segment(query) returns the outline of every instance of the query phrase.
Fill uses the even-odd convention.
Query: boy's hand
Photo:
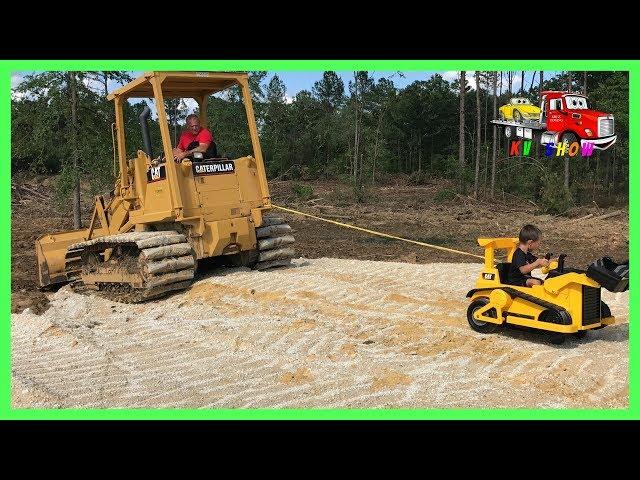
[[[535,263],[540,267],[544,267],[548,266],[550,262],[547,259],[543,258],[539,258]]]

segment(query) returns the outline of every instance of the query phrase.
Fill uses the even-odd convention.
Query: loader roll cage
[[[253,156],[256,162],[259,182],[265,207],[270,205],[270,197],[248,82],[248,75],[242,72],[145,72],[143,75],[108,95],[106,99],[114,101],[115,108],[117,151],[120,175],[120,187],[122,196],[127,198],[127,191],[130,187],[130,179],[127,173],[126,143],[124,129],[123,105],[129,98],[153,98],[156,107],[162,142],[163,153],[166,159],[173,159],[171,137],[167,116],[163,100],[171,98],[193,98],[198,104],[202,128],[207,128],[207,105],[209,96],[238,85],[242,94],[253,151]],[[170,184],[173,207],[179,211],[182,207],[182,199],[177,180],[177,167],[174,161],[166,161],[167,174]]]

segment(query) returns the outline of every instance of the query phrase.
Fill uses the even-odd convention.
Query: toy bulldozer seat
[[[530,287],[525,284],[510,282],[509,279],[509,271],[511,267],[511,263],[509,262],[496,263],[496,268],[498,271],[500,283],[507,285],[511,285],[530,288]],[[533,277],[534,278],[544,283],[544,279]],[[525,275],[526,279],[531,277],[529,275]]]
[[[491,239],[478,239],[478,244],[485,248],[485,268],[493,268],[494,264],[498,272],[498,280],[500,284],[507,285],[512,285],[521,287],[524,285],[510,283],[508,282],[509,278],[509,272],[511,265],[511,260],[518,245],[518,238],[495,238]],[[504,262],[495,262],[495,250],[507,250],[506,261]]]
[[[511,264],[510,262],[503,262],[501,263],[497,263],[496,266],[497,271],[498,269],[498,274],[500,283],[505,284],[507,284],[508,276],[509,271]]]

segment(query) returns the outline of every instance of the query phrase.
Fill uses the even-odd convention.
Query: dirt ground
[[[490,337],[477,334],[466,325],[466,292],[473,284],[479,268],[478,260],[364,234],[291,214],[283,214],[295,230],[297,252],[301,255],[294,268],[259,273],[240,269],[207,271],[190,290],[151,304],[132,306],[74,294],[66,286],[56,292],[37,291],[34,241],[40,234],[72,228],[71,214],[51,208],[52,178],[40,178],[20,181],[29,188],[12,191],[12,406],[17,407],[262,407],[567,407],[622,408],[628,405],[628,294],[603,293],[619,324],[554,348],[539,333],[509,329]],[[370,189],[363,203],[356,202],[349,187],[335,182],[312,182],[313,196],[302,201],[293,191],[294,182],[270,182],[273,203],[344,222],[404,237],[481,254],[477,237],[515,236],[523,223],[535,223],[544,231],[543,250],[567,254],[568,266],[584,267],[598,257],[628,258],[628,212],[620,207],[600,208],[596,205],[573,209],[564,216],[541,215],[532,203],[506,198],[489,203],[464,197],[437,203],[434,198],[447,182],[414,187],[401,182]]]
[[[539,226],[543,233],[543,251],[556,254],[567,253],[567,265],[582,268],[597,258],[607,255],[619,260],[628,259],[628,209],[616,216],[603,219],[597,217],[621,210],[621,206],[603,209],[595,205],[571,209],[570,217],[538,214],[536,206],[523,200],[506,198],[487,203],[464,197],[439,203],[433,199],[440,190],[454,187],[440,181],[427,186],[412,186],[404,184],[382,186],[370,191],[364,203],[357,203],[351,198],[349,187],[336,183],[311,183],[314,195],[310,200],[300,201],[291,188],[297,182],[271,182],[271,187],[274,203],[329,219],[424,242],[449,247],[482,255],[483,251],[477,244],[477,238],[484,237],[516,236],[524,223],[532,223]],[[466,257],[404,243],[351,230],[299,216],[283,213],[297,231],[298,249],[302,256],[309,258],[327,257],[390,261],[413,261],[417,263],[475,261],[472,257]]]
[[[596,205],[572,209],[569,216],[537,215],[535,205],[516,199],[499,199],[491,204],[465,197],[439,203],[433,201],[438,191],[452,186],[440,181],[424,186],[411,186],[399,180],[397,184],[380,186],[369,191],[364,203],[357,203],[349,186],[335,182],[312,182],[313,197],[304,201],[297,199],[292,187],[298,182],[269,182],[274,203],[337,221],[420,241],[454,248],[482,255],[482,250],[477,244],[478,237],[516,236],[521,226],[528,222],[538,225],[544,231],[543,250],[558,254],[567,253],[567,265],[582,268],[595,259],[607,255],[619,260],[628,259],[628,209],[624,209],[621,214],[603,219],[597,217],[619,211],[621,207],[600,208]],[[36,289],[37,276],[34,243],[41,234],[73,228],[71,211],[61,212],[52,207],[53,177],[40,177],[16,181],[50,200],[44,201],[30,192],[12,193],[12,312],[20,312],[27,307],[44,312],[48,297]],[[475,258],[456,255],[346,229],[297,215],[282,213],[296,231],[296,251],[305,258],[329,257],[416,263],[445,262],[474,262]],[[83,217],[85,224],[89,222],[93,200],[85,194]]]

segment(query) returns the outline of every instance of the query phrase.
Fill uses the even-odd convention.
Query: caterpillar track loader
[[[119,175],[110,199],[98,195],[89,226],[83,229],[45,234],[35,241],[40,287],[69,282],[76,291],[93,291],[112,300],[133,303],[160,297],[170,292],[188,288],[192,283],[198,262],[207,258],[222,257],[234,264],[260,269],[288,265],[295,254],[291,227],[280,218],[265,215],[272,207],[246,73],[200,72],[148,72],[107,96],[114,102]],[[253,152],[240,158],[207,158],[207,153],[175,162],[164,100],[170,98],[193,98],[198,102],[201,124],[206,128],[207,99],[211,94],[239,86],[244,103]],[[155,104],[161,135],[162,153],[154,158],[147,121],[150,111],[148,106],[140,117],[144,150],[138,150],[136,158],[126,159],[123,106],[129,98],[152,98]]]

